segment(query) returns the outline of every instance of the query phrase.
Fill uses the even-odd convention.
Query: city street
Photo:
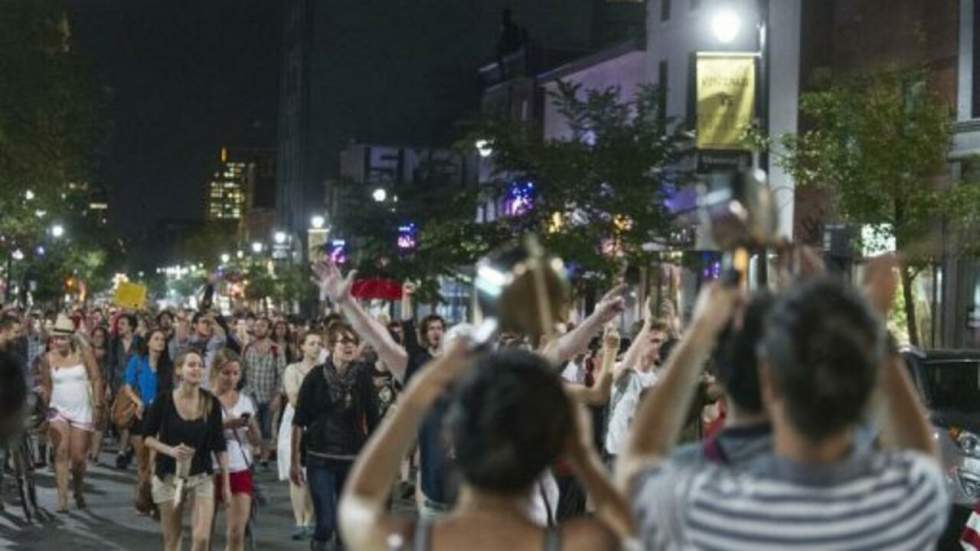
[[[159,524],[150,518],[138,516],[131,504],[136,470],[132,466],[125,472],[107,466],[114,456],[103,452],[101,465],[90,469],[86,479],[86,492],[89,508],[85,511],[78,511],[72,502],[68,514],[60,515],[50,514],[50,519],[42,524],[26,525],[9,476],[5,478],[4,491],[6,510],[0,514],[0,550],[69,550],[76,551],[107,550],[159,549],[162,545]],[[309,549],[309,541],[295,542],[290,539],[293,523],[287,484],[277,480],[275,470],[263,471],[260,467],[257,479],[269,502],[260,512],[258,520],[256,548],[264,550]],[[46,468],[39,472],[39,501],[42,508],[52,513],[55,505],[54,473]],[[219,514],[212,549],[222,549],[224,545],[224,528],[223,515]],[[185,549],[187,548],[189,515],[185,515]]]

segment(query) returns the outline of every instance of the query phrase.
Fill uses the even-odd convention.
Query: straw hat
[[[66,315],[60,312],[52,329],[52,333],[56,335],[65,335],[69,336],[75,334],[75,326],[71,319]]]

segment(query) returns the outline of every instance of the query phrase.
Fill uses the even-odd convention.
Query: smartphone
[[[241,419],[247,422],[251,415],[249,412],[245,412],[241,414]]]

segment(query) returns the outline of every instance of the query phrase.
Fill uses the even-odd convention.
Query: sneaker
[[[126,455],[122,453],[116,455],[115,464],[116,469],[123,470],[127,469],[128,465],[128,461]]]
[[[294,541],[300,541],[306,538],[307,534],[307,527],[303,526],[297,526],[290,537]]]

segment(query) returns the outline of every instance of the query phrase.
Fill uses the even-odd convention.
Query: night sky
[[[107,89],[107,115],[111,120],[110,140],[99,159],[96,179],[108,187],[113,228],[136,239],[137,244],[160,218],[199,218],[203,216],[203,185],[223,144],[275,147],[280,56],[281,4],[279,0],[69,0],[73,45],[95,64],[97,80]]]

